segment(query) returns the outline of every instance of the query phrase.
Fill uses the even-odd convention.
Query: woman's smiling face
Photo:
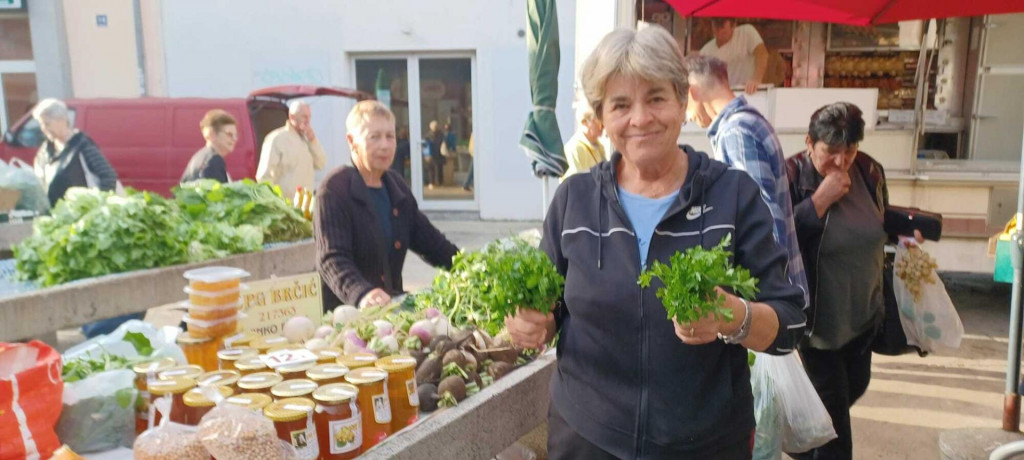
[[[677,150],[677,141],[682,125],[685,120],[685,103],[679,99],[670,81],[666,80],[652,82],[640,78],[615,75],[608,80],[601,110],[605,131],[616,150],[620,152],[625,160],[638,165],[661,162],[666,156],[674,154]]]

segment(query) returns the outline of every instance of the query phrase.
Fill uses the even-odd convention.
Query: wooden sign
[[[322,322],[321,280],[319,274],[314,272],[309,274],[275,278],[247,283],[248,289],[242,292],[242,310],[247,316],[241,319],[241,329],[260,336],[283,335],[283,325],[290,319],[296,316],[305,316],[312,320],[314,325],[318,327]]]

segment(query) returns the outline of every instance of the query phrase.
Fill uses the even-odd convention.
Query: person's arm
[[[362,297],[377,287],[365,279],[355,262],[353,256],[352,220],[346,211],[343,203],[344,197],[324,188],[318,193],[314,218],[314,239],[316,243],[317,265],[318,271],[326,285],[333,291],[344,304],[357,306]]]
[[[794,217],[794,222],[798,238],[803,248],[803,242],[822,233],[824,229],[824,218],[818,214],[811,196],[802,197],[803,190],[800,190],[799,183],[800,169],[797,162],[803,161],[800,156],[787,159],[786,166],[790,192],[790,198],[792,202]]]
[[[83,147],[82,154],[86,164],[91,172],[99,178],[99,189],[105,191],[114,191],[116,188],[118,177],[116,172],[104,156],[100,152],[96,145],[89,141]]]
[[[221,156],[215,154],[205,166],[203,170],[200,173],[200,177],[217,180],[218,182],[225,183],[229,182],[227,175],[225,159]]]
[[[754,71],[750,81],[746,84],[746,91],[748,94],[752,94],[756,92],[759,85],[764,81],[764,77],[767,67],[768,53],[763,43],[758,45],[753,49],[754,65]]]
[[[719,141],[720,150],[723,154],[727,164],[745,172],[756,182],[760,189],[761,196],[767,204],[775,222],[779,224],[784,223],[786,218],[775,196],[779,184],[775,172],[776,168],[785,168],[784,164],[772,164],[776,162],[783,162],[780,154],[767,144],[772,139],[759,139],[751,132],[745,129],[737,127],[722,134]],[[775,236],[778,241],[779,234],[784,234],[786,229],[775,227]]]
[[[319,170],[325,167],[327,160],[325,152],[318,138],[316,138],[307,144],[312,155],[314,167],[314,169]]]
[[[276,184],[280,178],[279,171],[280,156],[275,145],[279,136],[276,131],[267,135],[264,140],[255,179],[259,182],[267,181]],[[293,191],[282,191],[282,193],[289,193]]]

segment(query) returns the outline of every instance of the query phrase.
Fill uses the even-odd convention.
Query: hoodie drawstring
[[[599,220],[597,240],[598,242],[598,252],[597,265],[598,271],[602,269],[603,238],[604,218],[606,212],[605,205],[605,199],[603,191],[599,189],[598,193],[599,195],[598,210]]]

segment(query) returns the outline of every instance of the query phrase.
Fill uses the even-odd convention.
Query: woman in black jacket
[[[91,187],[106,191],[113,191],[117,188],[118,175],[90,138],[73,127],[67,106],[61,101],[54,99],[45,99],[37,104],[31,114],[38,122],[47,140],[39,149],[34,164],[35,173],[39,178],[52,206],[63,197],[70,187]]]

